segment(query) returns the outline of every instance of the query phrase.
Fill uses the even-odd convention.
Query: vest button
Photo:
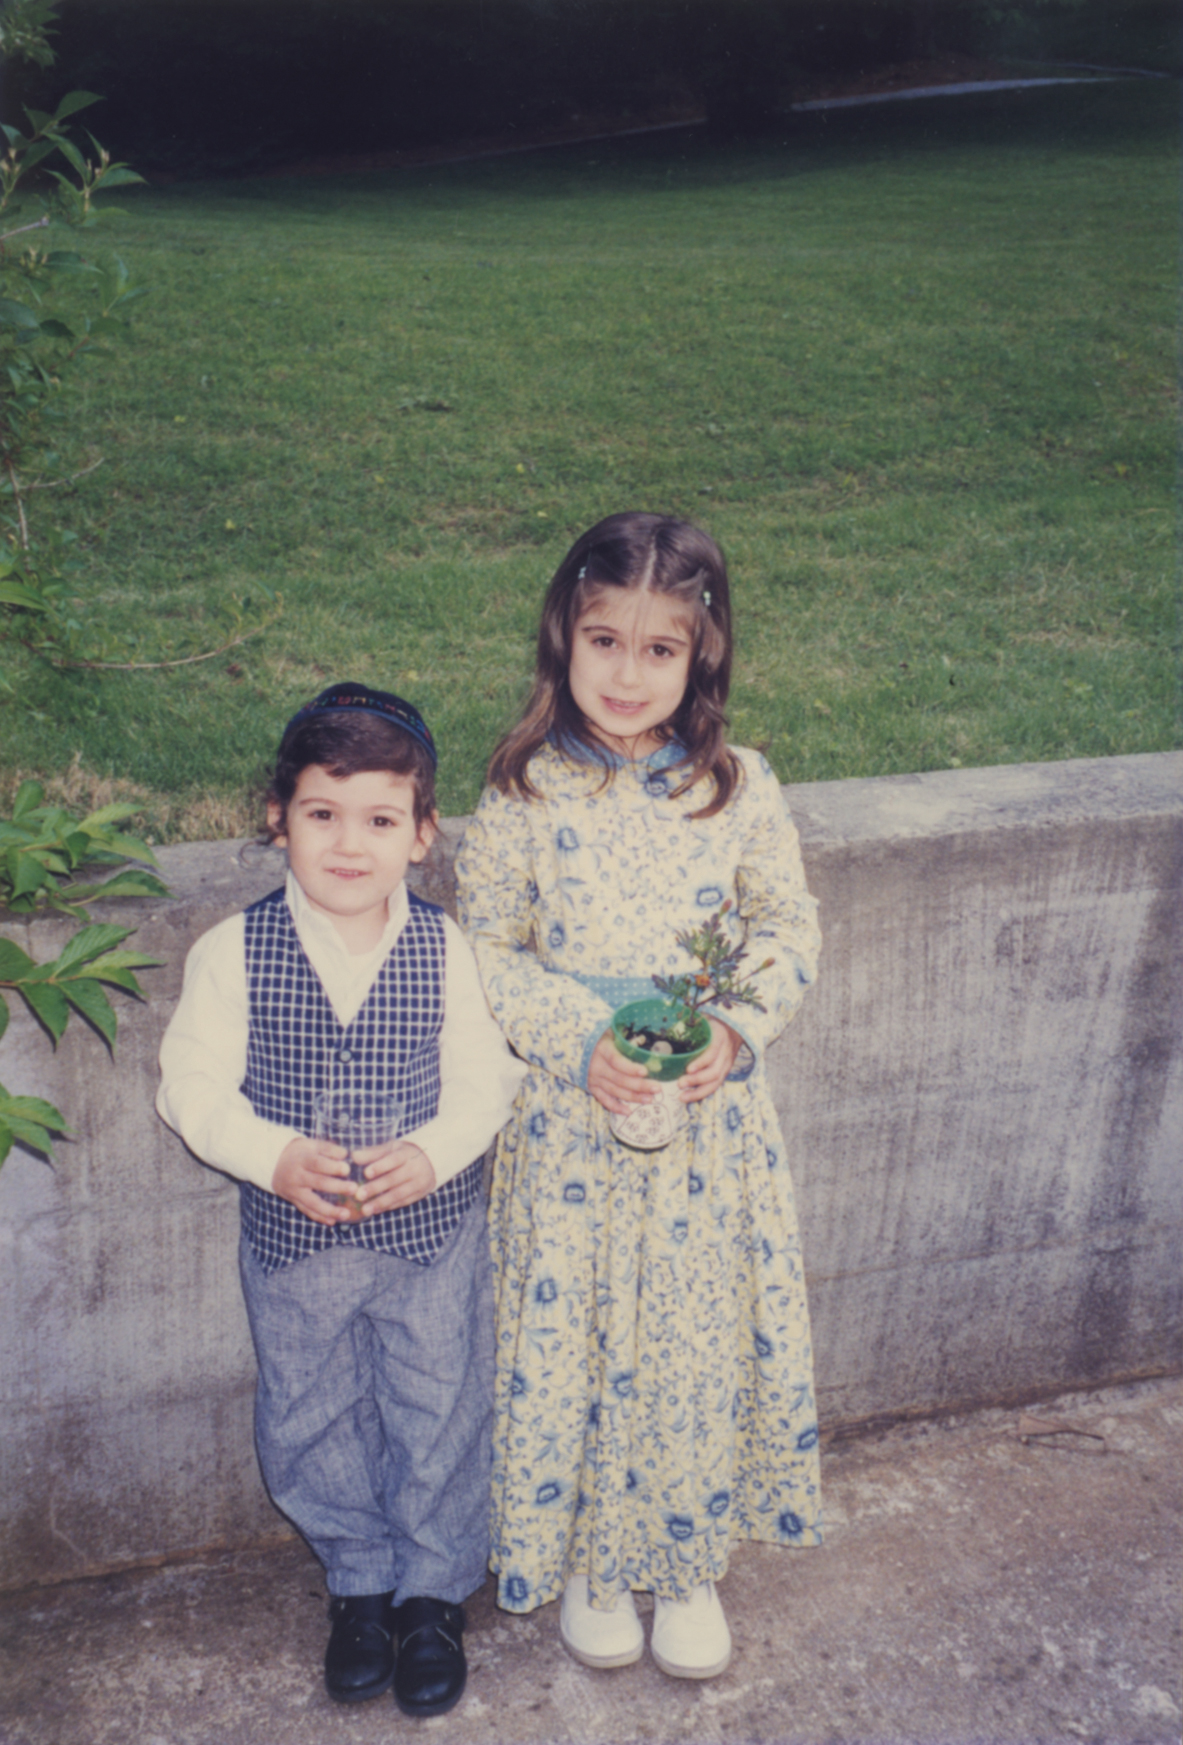
[[[354,1056],[351,1050],[347,1048],[343,1048],[338,1051],[337,1058],[340,1062],[347,1063],[351,1062]]]

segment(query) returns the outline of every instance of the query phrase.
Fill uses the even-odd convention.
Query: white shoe
[[[694,1588],[688,1601],[670,1601],[657,1597],[650,1645],[654,1661],[663,1672],[672,1677],[706,1679],[722,1674],[730,1662],[732,1647],[730,1631],[713,1583],[709,1582]]]
[[[587,1574],[575,1574],[567,1581],[561,1601],[560,1632],[565,1646],[575,1659],[585,1666],[596,1669],[607,1669],[633,1664],[641,1657],[644,1641],[642,1627],[636,1612],[631,1592],[626,1588],[621,1589],[610,1611],[593,1608],[589,1600],[589,1583]]]

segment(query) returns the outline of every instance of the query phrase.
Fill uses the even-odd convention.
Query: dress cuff
[[[588,1092],[588,1077],[591,1059],[600,1040],[609,1026],[605,1026],[592,1034],[585,1044],[581,1059],[578,1082],[581,1089]]]
[[[741,1045],[732,1068],[725,1082],[742,1082],[750,1077],[763,1053],[761,1045],[753,1039],[736,1019],[733,1011],[724,1011],[711,1007],[703,1007],[706,1016],[725,1024],[741,1037]]]

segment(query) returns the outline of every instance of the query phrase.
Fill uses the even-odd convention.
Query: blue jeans
[[[476,1202],[430,1267],[343,1244],[265,1274],[244,1241],[239,1252],[243,1289],[259,1367],[255,1428],[260,1465],[272,1500],[302,1533],[325,1568],[329,1592],[338,1596],[394,1591],[394,1604],[420,1594],[458,1603],[482,1583],[487,1567],[493,1360],[491,1271],[483,1200]]]

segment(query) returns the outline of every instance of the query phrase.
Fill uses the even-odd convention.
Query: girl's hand
[[[363,1218],[394,1208],[412,1204],[434,1191],[437,1183],[434,1168],[426,1154],[410,1141],[397,1140],[380,1147],[360,1149],[354,1153],[355,1161],[364,1167],[366,1184],[359,1194],[363,1207]]]
[[[642,1066],[625,1058],[616,1048],[610,1031],[606,1031],[597,1044],[589,1064],[587,1086],[589,1093],[610,1113],[626,1113],[638,1105],[651,1101],[655,1093],[649,1076]]]
[[[727,1078],[733,1067],[742,1044],[742,1037],[721,1021],[710,1017],[709,1022],[713,1039],[711,1045],[678,1082],[681,1099],[685,1104],[702,1100],[714,1093]]]
[[[343,1177],[349,1179],[346,1149],[329,1141],[301,1137],[290,1141],[281,1154],[272,1177],[272,1191],[304,1213],[318,1224],[331,1225],[348,1218],[347,1210],[321,1197],[325,1194],[341,1194]]]

